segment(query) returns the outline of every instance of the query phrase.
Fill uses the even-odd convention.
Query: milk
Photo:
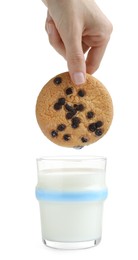
[[[107,195],[107,191],[105,183],[105,171],[102,169],[92,168],[94,169],[86,168],[74,168],[57,169],[53,169],[45,170],[39,170],[38,177],[38,182],[36,190],[36,195],[39,201],[41,221],[42,237],[43,241],[48,242],[46,241],[67,242],[73,243],[73,242],[96,241],[100,241],[101,236],[102,232],[102,224],[103,202]]]

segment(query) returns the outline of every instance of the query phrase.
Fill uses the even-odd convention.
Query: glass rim
[[[37,162],[46,161],[51,161],[55,160],[56,161],[70,161],[83,160],[87,161],[88,159],[88,161],[93,160],[91,161],[97,160],[98,162],[98,160],[106,162],[107,160],[108,159],[104,156],[87,155],[66,155],[54,156],[48,155],[50,156],[44,156],[37,158],[36,159]]]

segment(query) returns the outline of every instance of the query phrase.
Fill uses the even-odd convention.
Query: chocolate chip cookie
[[[66,72],[56,76],[49,81],[42,89],[37,99],[36,108],[36,115],[37,121],[42,131],[46,137],[56,144],[61,146],[68,147],[82,147],[91,144],[95,142],[105,135],[109,128],[111,124],[113,116],[113,107],[111,98],[107,90],[99,80],[88,74],[86,76],[86,82],[78,86],[73,83],[68,72]]]

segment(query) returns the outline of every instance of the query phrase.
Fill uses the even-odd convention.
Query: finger
[[[82,43],[82,47],[84,55],[88,50],[90,47],[83,42]]]
[[[46,22],[46,30],[48,34],[49,40],[50,43],[57,52],[65,58],[66,56],[65,48],[62,40],[58,32],[52,19],[50,20],[47,19]]]
[[[101,61],[105,51],[107,44],[103,44],[105,45],[93,47],[89,50],[86,61],[86,69],[87,73],[91,74],[93,73],[99,68],[100,64]]]
[[[53,21],[52,17],[50,15],[49,10],[47,10],[47,15],[46,22],[48,22]]]
[[[81,40],[82,40],[80,35],[71,35],[69,39],[67,36],[68,39],[65,38],[64,41],[66,52],[66,56],[69,72],[73,82],[77,85],[83,84],[85,82],[86,68],[84,56],[82,46]]]

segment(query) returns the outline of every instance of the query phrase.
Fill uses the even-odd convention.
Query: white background
[[[138,144],[138,65],[138,31],[137,27],[138,21],[138,14],[137,1],[119,1],[101,0],[97,1],[103,11],[113,23],[114,29],[110,42],[100,68],[94,75],[103,82],[111,94],[114,105],[114,118],[113,123],[107,135],[98,142],[80,151],[76,151],[56,146],[46,139],[38,127],[35,116],[35,105],[37,96],[43,85],[52,77],[59,73],[67,70],[66,62],[50,47],[44,27],[46,14],[46,8],[40,0],[26,0],[20,1],[14,0],[0,1],[0,259],[43,259],[54,259],[58,260],[67,259],[93,259],[98,260],[102,258],[107,260],[126,259],[138,259],[137,245],[138,237],[138,154],[137,150]],[[78,251],[59,251],[45,247],[41,241],[39,210],[38,203],[35,198],[35,187],[37,182],[36,163],[36,158],[48,154],[54,155],[75,154],[103,155],[108,157],[107,178],[107,183],[109,190],[109,197],[105,203],[103,223],[103,234],[101,244],[95,248]]]

